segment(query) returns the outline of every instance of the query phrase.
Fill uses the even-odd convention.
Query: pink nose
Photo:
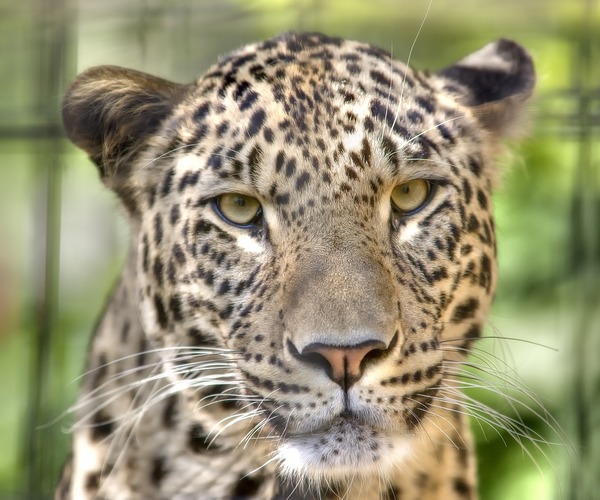
[[[384,342],[377,340],[370,340],[354,346],[333,346],[320,343],[313,343],[306,346],[303,350],[300,356],[306,360],[319,365],[323,367],[330,378],[345,390],[349,389],[352,385],[363,376],[364,362],[367,358],[377,357],[385,351],[387,346]]]

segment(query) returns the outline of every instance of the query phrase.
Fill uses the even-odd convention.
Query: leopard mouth
[[[357,476],[370,475],[375,469],[379,472],[390,470],[399,465],[410,453],[412,437],[408,434],[383,428],[355,415],[343,414],[333,419],[326,425],[322,425],[313,431],[286,435],[279,444],[276,455],[284,475],[295,479],[318,480],[337,480]]]

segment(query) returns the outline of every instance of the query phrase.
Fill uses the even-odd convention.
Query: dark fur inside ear
[[[535,83],[535,74],[533,62],[528,53],[517,43],[505,39],[501,39],[487,45],[453,65],[442,70],[439,74],[457,84],[459,89],[459,101],[473,108],[474,112],[484,126],[491,131],[503,135],[512,135],[514,128],[520,124],[526,114],[526,102],[532,94]]]
[[[103,181],[120,195],[127,205],[131,202],[131,193],[127,193],[132,162],[146,138],[155,133],[164,119],[171,113],[174,106],[182,97],[186,87],[141,72],[113,66],[99,66],[87,70],[78,76],[68,90],[63,103],[63,121],[68,136],[72,142],[86,151],[99,168]]]

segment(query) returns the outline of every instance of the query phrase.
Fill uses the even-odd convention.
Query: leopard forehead
[[[423,175],[442,178],[451,175],[448,159],[455,152],[456,165],[477,151],[481,135],[467,109],[452,98],[452,87],[446,82],[420,73],[393,59],[384,51],[364,44],[314,34],[285,36],[247,47],[226,57],[199,79],[165,124],[159,139],[142,159],[162,172],[161,157],[178,158],[180,171],[199,170],[199,189],[222,191],[228,188],[241,191],[245,188],[278,205],[300,202],[306,208],[331,201],[339,205],[342,193],[351,191],[361,199],[371,196],[375,186]],[[331,194],[317,201],[314,190],[326,190]]]

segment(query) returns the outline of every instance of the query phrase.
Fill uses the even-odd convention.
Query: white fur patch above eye
[[[402,242],[410,241],[412,239],[419,233],[420,229],[417,221],[414,220],[409,222],[402,227],[399,232],[399,241]]]
[[[243,250],[250,253],[262,253],[263,249],[262,245],[253,238],[247,234],[243,234],[237,237],[237,242],[238,246]]]

